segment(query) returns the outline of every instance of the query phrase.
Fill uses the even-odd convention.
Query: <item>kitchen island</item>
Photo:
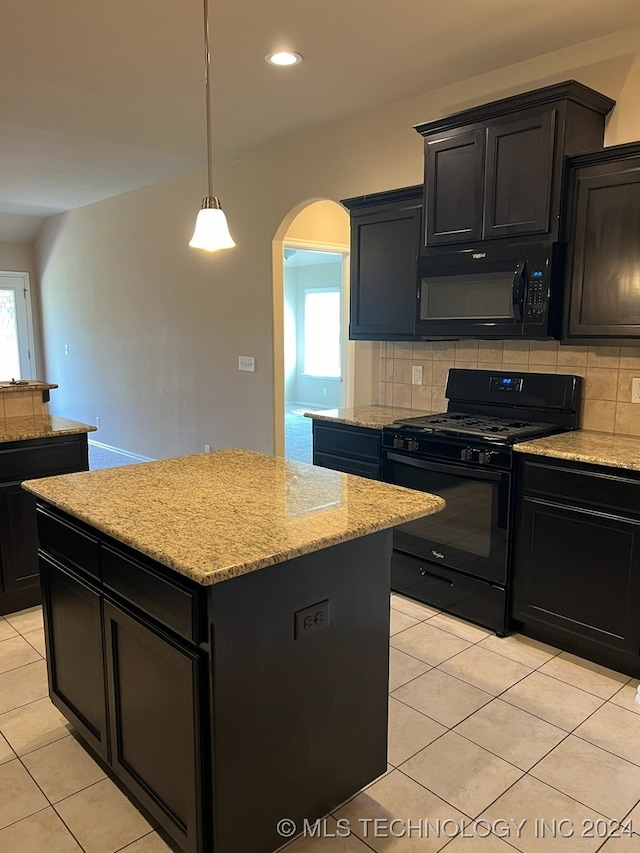
[[[96,429],[92,426],[48,414],[43,399],[55,385],[31,382],[27,385],[14,385],[0,382],[0,615],[37,605],[40,601],[40,587],[36,552],[37,548],[35,502],[33,496],[21,489],[21,481],[27,478],[42,477],[88,469],[87,433]]]
[[[50,695],[53,701],[126,788],[185,851],[196,853],[270,853],[302,827],[305,819],[316,820],[386,770],[389,591],[391,526],[439,511],[445,503],[438,497],[244,450],[229,450],[24,483],[37,498]],[[278,822],[292,821],[279,834]]]

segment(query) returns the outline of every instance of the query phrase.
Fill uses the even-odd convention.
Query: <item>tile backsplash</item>
[[[41,389],[33,390],[15,390],[0,393],[0,419],[40,415],[46,415],[48,412],[48,404],[43,402],[43,393]]]
[[[632,378],[640,377],[640,347],[610,347],[560,346],[556,341],[484,341],[467,340],[459,341],[406,343],[402,342],[381,343],[379,403],[428,411],[444,411],[447,401],[444,395],[447,375],[450,368],[511,370],[521,372],[562,373],[576,374],[584,377],[581,428],[611,433],[640,435],[640,404],[631,403]],[[411,384],[413,364],[422,366],[422,385]]]

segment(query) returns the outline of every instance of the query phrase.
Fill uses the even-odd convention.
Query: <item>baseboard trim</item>
[[[156,461],[151,458],[136,454],[129,451],[90,439],[88,439],[88,443],[93,446],[140,462]]]

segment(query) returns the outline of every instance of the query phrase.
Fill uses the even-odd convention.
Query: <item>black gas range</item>
[[[383,480],[443,496],[448,505],[442,512],[395,528],[392,568],[392,588],[427,603],[488,627],[500,634],[506,633],[509,573],[513,446],[517,442],[576,428],[578,424],[582,380],[579,376],[497,371],[451,369],[446,387],[447,412],[399,420],[382,429]]]

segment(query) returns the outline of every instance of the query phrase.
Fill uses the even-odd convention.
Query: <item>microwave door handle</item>
[[[522,319],[522,307],[524,291],[526,261],[520,261],[517,265],[514,272],[512,287],[512,303],[515,320],[519,323]]]

